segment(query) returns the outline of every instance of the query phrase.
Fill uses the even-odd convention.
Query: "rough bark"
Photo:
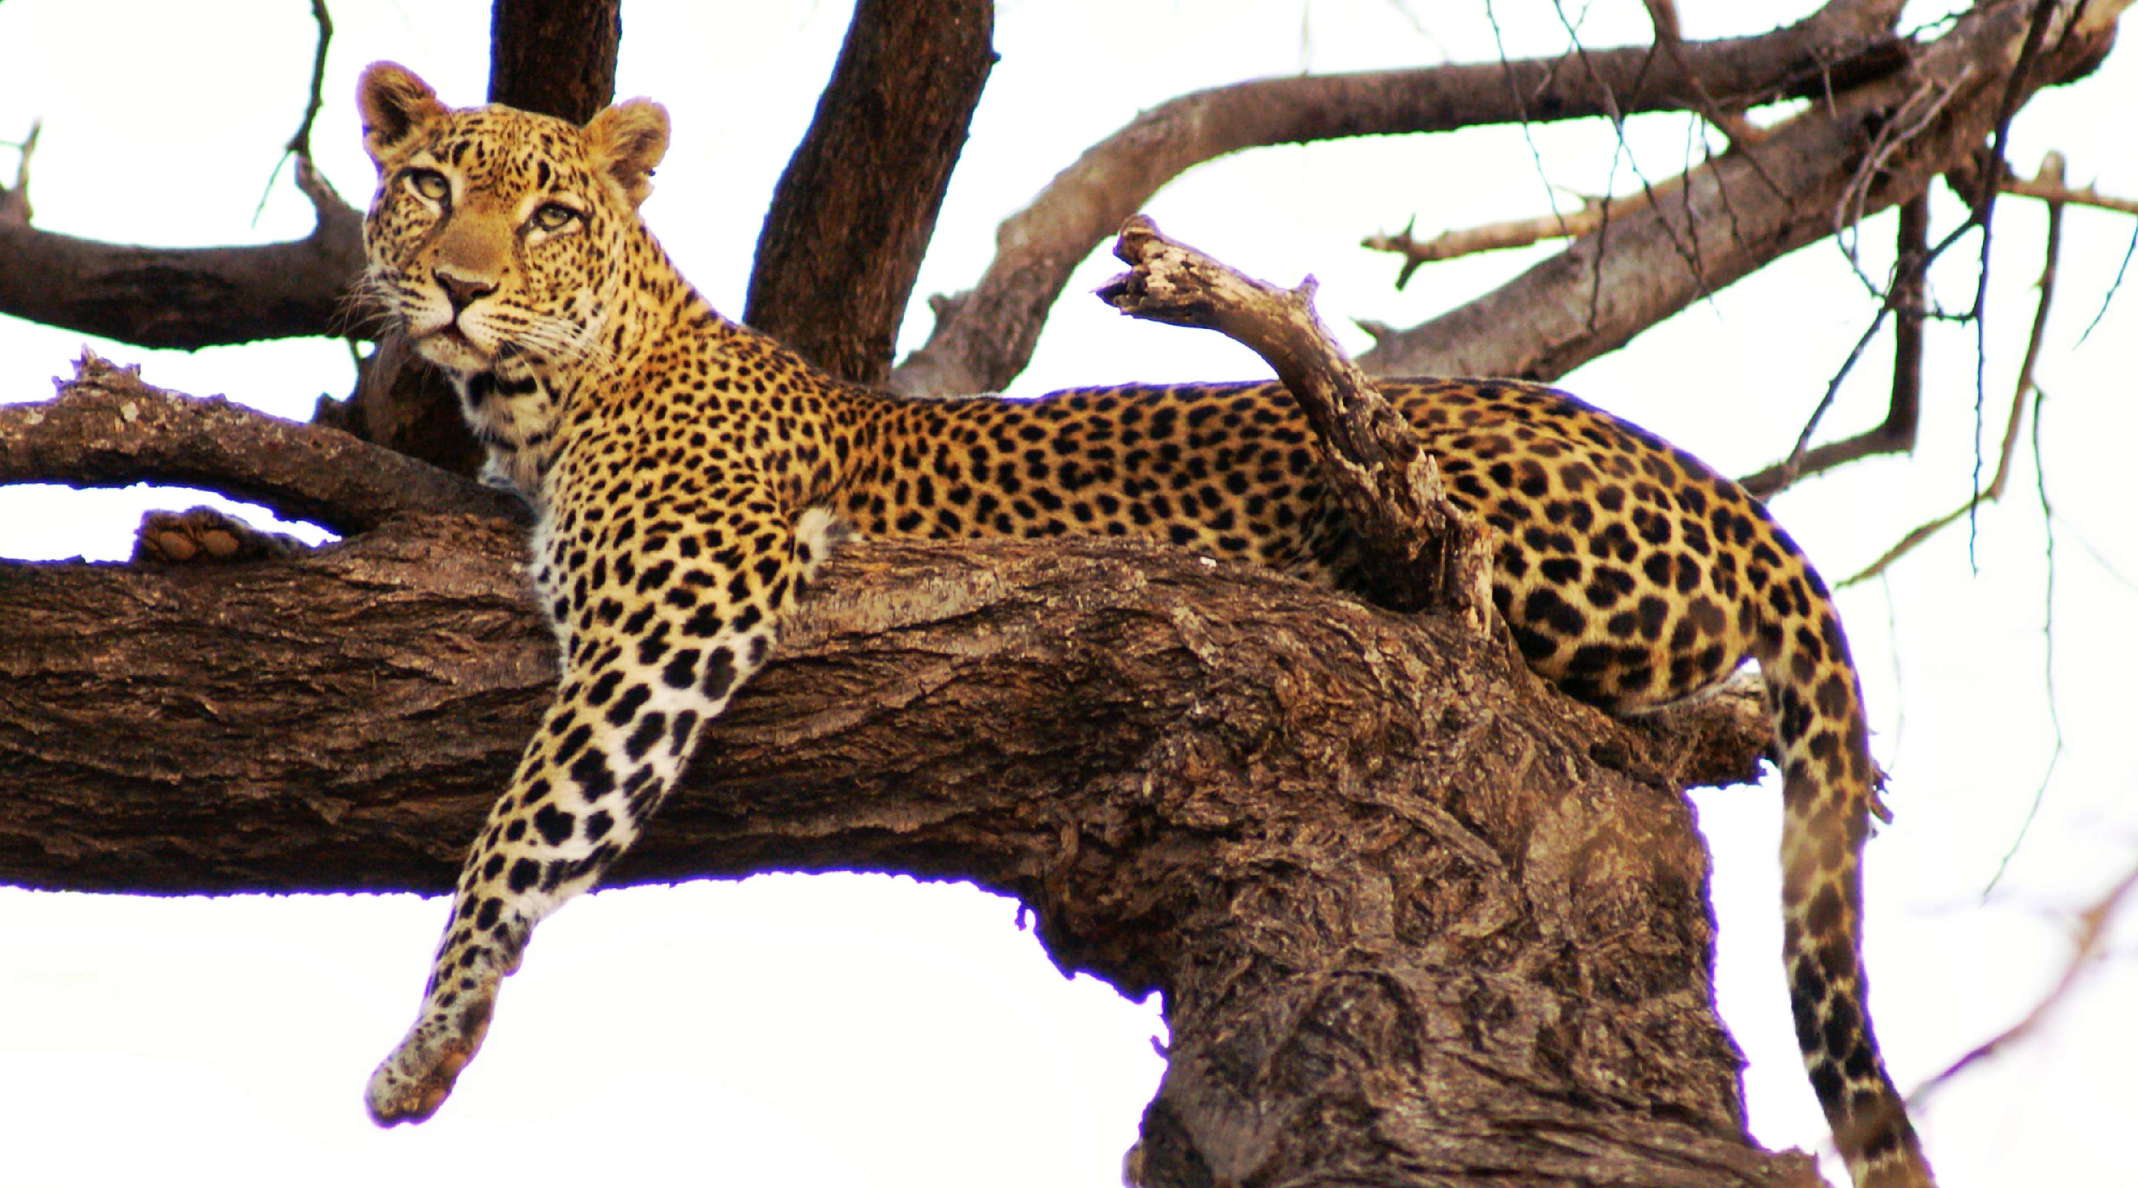
[[[305,239],[273,244],[200,248],[162,248],[97,242],[35,228],[24,219],[0,219],[0,313],[147,347],[189,349],[277,338],[356,332],[360,327],[344,300],[348,281],[362,267],[361,216],[316,178],[308,184],[319,222]]]
[[[1422,1185],[1479,1175],[1510,1183],[1775,1184],[1806,1182],[1808,1160],[1766,1155],[1744,1141],[1734,1050],[1713,1015],[1705,858],[1679,787],[1746,777],[1767,733],[1755,699],[1718,699],[1639,726],[1615,722],[1560,697],[1531,676],[1503,637],[1454,617],[1397,615],[1269,573],[1123,542],[1058,541],[1041,544],[860,545],[833,563],[768,670],[715,726],[684,790],[612,880],[626,883],[774,869],[877,869],[970,880],[1023,898],[1056,960],[1137,994],[1162,989],[1173,1043],[1168,1076],[1146,1119],[1139,1174],[1151,1186],[1296,1180]],[[0,878],[25,885],[139,892],[442,889],[550,693],[554,646],[521,593],[519,531],[500,518],[342,513],[377,526],[298,560],[168,569],[73,563],[0,565],[0,852]],[[280,458],[241,483],[272,506],[339,506],[301,482],[352,482],[380,453],[329,431],[156,393],[122,370],[94,366],[57,401],[0,420],[0,455],[17,475],[94,459],[199,457]]]
[[[287,517],[314,522],[337,533],[357,533],[411,513],[459,513],[525,520],[525,507],[514,498],[337,430],[277,419],[220,398],[194,399],[140,383],[137,369],[121,368],[85,353],[74,380],[60,385],[59,397],[47,403],[0,405],[0,483],[58,482],[78,486],[123,486],[145,481],[200,487],[260,503]]]
[[[1242,149],[1352,136],[1441,131],[1486,124],[1558,120],[1693,108],[1710,101],[1740,106],[1796,95],[1822,96],[1903,67],[1908,55],[1889,30],[1900,6],[1895,0],[1835,0],[1801,23],[1759,36],[1680,44],[1676,55],[1659,55],[1651,45],[1595,50],[1577,56],[1353,74],[1259,80],[1194,93],[1159,105],[1086,152],[998,230],[999,252],[973,290],[938,302],[938,323],[929,340],[894,372],[893,385],[912,394],[1002,390],[1026,364],[1046,315],[1074,267],[1165,184],[1193,165]]]
[[[743,319],[831,373],[857,382],[880,384],[889,374],[894,342],[953,168],[966,141],[970,118],[992,64],[993,0],[863,0],[857,6],[831,79],[820,99],[812,125],[781,178],[759,238]]]
[[[583,123],[611,102],[621,33],[620,0],[493,0],[489,101]]]
[[[1026,900],[1056,961],[1106,977],[1130,994],[1165,991],[1174,1065],[1144,1140],[1148,1184],[1347,1171],[1393,1185],[1513,1166],[1605,1184],[1779,1183],[1792,1166],[1744,1146],[1733,1049],[1711,1014],[1704,857],[1674,783],[1702,765],[1662,736],[1609,723],[1539,687],[1501,645],[1438,621],[1411,622],[1268,574],[1117,543],[948,550],[873,544],[837,562],[768,672],[716,727],[686,789],[615,876],[626,883],[774,869],[881,869],[972,880]],[[552,646],[519,595],[516,534],[494,520],[408,519],[300,562],[154,573],[97,564],[0,566],[0,773],[16,791],[0,810],[0,866],[14,883],[140,892],[443,889],[548,693]],[[1757,725],[1721,757],[1741,775]]]
[[[1135,216],[1123,228],[1114,253],[1132,268],[1100,288],[1099,296],[1127,314],[1176,325],[1219,330],[1262,356],[1313,425],[1323,479],[1360,535],[1364,592],[1374,603],[1407,613],[1429,610],[1455,614],[1481,626],[1489,616],[1491,557],[1482,529],[1449,502],[1435,461],[1408,422],[1386,401],[1331,337],[1312,306],[1312,281],[1288,291],[1245,276],[1204,253],[1162,235],[1147,217]]]

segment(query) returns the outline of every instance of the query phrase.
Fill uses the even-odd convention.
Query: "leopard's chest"
[[[491,371],[456,377],[463,415],[474,437],[486,450],[486,460],[480,477],[487,485],[513,490],[531,503],[540,503],[542,482],[550,467],[556,448],[556,403],[550,390],[534,375],[515,376]]]

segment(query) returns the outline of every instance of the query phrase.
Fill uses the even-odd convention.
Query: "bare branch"
[[[45,403],[0,405],[0,483],[57,482],[77,486],[120,486],[149,481],[203,488],[265,505],[286,518],[311,521],[343,535],[372,528],[395,516],[426,511],[524,519],[524,508],[508,496],[335,430],[267,417],[217,398],[201,401],[142,384],[136,372],[85,354],[72,381],[61,383],[58,397]]]
[[[2127,898],[2138,888],[2138,866],[2125,874],[2100,900],[2077,915],[2071,955],[2056,982],[2021,1019],[2008,1028],[1982,1042],[1907,1095],[1911,1110],[1919,1108],[1921,1104],[1972,1066],[1994,1056],[2022,1040],[2049,1018],[2104,954],[2110,926]]]
[[[190,349],[276,338],[337,335],[344,327],[343,295],[350,279],[362,268],[361,214],[337,199],[327,204],[315,197],[321,220],[305,239],[265,245],[175,249],[119,245],[76,238],[0,219],[0,313],[147,347]]]
[[[333,33],[332,21],[324,0],[312,0],[312,12],[318,31],[306,106],[298,127],[272,171],[254,213],[256,222],[273,191],[273,185],[283,165],[294,158],[308,167],[312,161],[311,134],[318,113],[323,105],[322,92],[329,46]]]
[[[2032,198],[2063,205],[2085,206],[2138,216],[2138,199],[2103,194],[2094,186],[2074,187],[2064,182],[2060,166],[2053,174],[2045,168],[2032,178],[2014,177],[2007,171],[1996,183],[2000,193]]]
[[[1375,235],[1362,240],[1362,247],[1403,255],[1405,262],[1394,284],[1400,290],[1422,264],[1483,252],[1530,245],[1547,239],[1580,237],[1598,231],[1609,216],[1622,216],[1647,204],[1667,186],[1636,195],[1603,199],[1585,196],[1578,210],[1537,217],[1508,220],[1442,233],[1422,242],[1415,239],[1410,229],[1393,235]]]
[[[1831,212],[1860,174],[1864,129],[1882,126],[1928,78],[1967,78],[1936,118],[1875,177],[1860,206],[1865,215],[1913,196],[1977,147],[1994,125],[2003,88],[1995,84],[2020,47],[2029,14],[2009,2],[1972,10],[1943,36],[1920,49],[1908,73],[1842,92],[1777,126],[1761,150],[1770,184],[1743,154],[1731,153],[1686,174],[1681,198],[1612,220],[1608,253],[1599,230],[1492,293],[1412,330],[1386,333],[1358,362],[1372,374],[1488,374],[1547,380],[1620,345],[1660,319],[1787,252],[1831,233]],[[2069,36],[2054,40],[2031,78],[2036,84],[2092,67],[2113,39],[2114,18],[2095,2]],[[1698,274],[1682,266],[1686,243],[1697,245]]]
[[[1886,74],[1906,61],[1905,49],[1889,34],[1892,0],[1838,0],[1799,24],[1759,36],[1685,44],[1681,62],[1658,64],[1648,46],[1589,52],[1584,72],[1565,71],[1559,58],[1370,73],[1261,80],[1194,93],[1157,106],[1089,150],[998,230],[999,253],[974,289],[948,304],[927,344],[895,369],[893,386],[910,393],[945,393],[999,390],[1025,366],[1047,311],[1073,268],[1167,182],[1192,165],[1244,148],[1364,135],[1436,131],[1483,124],[1580,118],[1603,113],[1682,109],[1695,101],[1694,81],[1722,102],[1747,104],[1852,85]]]
[[[1693,82],[1701,116],[1740,148],[1749,148],[1764,139],[1765,133],[1745,118],[1742,109],[1729,110],[1716,103],[1694,75]],[[1643,0],[1655,31],[1657,48],[1670,55],[1682,71],[1683,40],[1675,0]]]
[[[2046,324],[2054,295],[2057,266],[2061,248],[2062,206],[2052,201],[2048,208],[2043,267],[2038,286],[2040,294],[2012,400],[1994,474],[1988,486],[1978,488],[1959,508],[1916,527],[1868,567],[1838,583],[1841,588],[1873,578],[1942,529],[1971,514],[1984,503],[2000,500],[2008,480],[2029,395],[2038,407],[2042,395],[2034,377],[2045,336]],[[2054,154],[2044,164],[2044,171],[2060,170],[2060,161]]]

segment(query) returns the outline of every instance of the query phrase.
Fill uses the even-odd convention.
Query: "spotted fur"
[[[838,382],[715,311],[680,277],[636,214],[668,136],[665,112],[644,100],[610,108],[582,127],[501,107],[449,111],[413,74],[383,62],[365,73],[359,99],[381,183],[367,220],[368,285],[426,357],[452,375],[496,481],[516,488],[537,508],[532,584],[563,652],[559,692],[466,861],[417,1025],[372,1078],[368,1106],[381,1124],[429,1116],[482,1040],[497,991],[539,918],[594,881],[627,848],[672,785],[703,726],[765,661],[780,626],[840,523],[873,534],[930,537],[1141,535],[1343,586],[1355,540],[1320,479],[1309,428],[1283,388],[1266,382],[1069,390],[1038,400],[908,401]],[[1684,451],[1559,391],[1508,381],[1414,380],[1383,385],[1438,458],[1457,503],[1489,525],[1496,550],[1494,600],[1531,664],[1574,696],[1625,713],[1692,695],[1756,657],[1771,695],[1784,780],[1785,953],[1797,1028],[1812,1082],[1859,1185],[1928,1185],[1929,1172],[1871,1035],[1860,956],[1860,855],[1875,802],[1862,701],[1840,623],[1822,581],[1758,501]]]

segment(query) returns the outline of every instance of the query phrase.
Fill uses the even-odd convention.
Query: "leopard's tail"
[[[1933,1188],[1933,1177],[1898,1090],[1886,1071],[1869,1016],[1862,953],[1862,855],[1873,811],[1886,816],[1877,798],[1861,691],[1838,616],[1822,581],[1798,555],[1788,559],[1769,580],[1755,651],[1774,716],[1785,800],[1782,839],[1784,954],[1795,1027],[1810,1080],[1856,1188]]]

